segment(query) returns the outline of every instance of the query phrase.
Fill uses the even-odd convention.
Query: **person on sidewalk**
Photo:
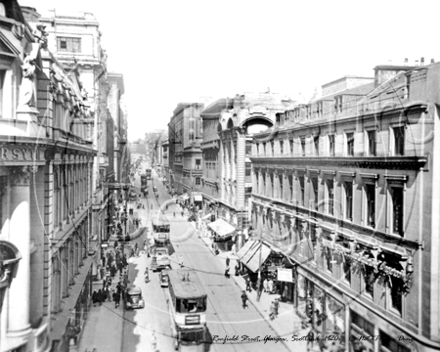
[[[229,264],[228,266],[226,266],[225,272],[225,276],[228,280],[230,278],[230,274],[229,273],[230,269]]]
[[[98,298],[96,290],[94,290],[92,294],[92,300],[93,306],[96,306],[97,301],[98,303]]]
[[[103,291],[102,293],[101,289],[99,289],[97,295],[99,304],[101,307],[103,300],[104,302]]]
[[[226,266],[229,266],[230,262],[230,261],[229,257],[226,257]]]
[[[247,306],[247,302],[248,298],[245,289],[244,291],[243,289],[242,294],[241,296],[243,309],[245,309]]]
[[[275,316],[275,305],[273,300],[271,303],[270,310],[270,314],[269,316],[270,320],[274,320]]]
[[[235,266],[235,276],[239,276],[240,270],[240,266],[238,262],[238,260]]]
[[[276,298],[274,302],[274,317],[276,318],[278,317],[279,305],[280,305],[279,298]]]
[[[266,277],[263,282],[263,292],[266,292],[264,293],[268,292],[268,281]]]
[[[314,345],[314,343],[315,337],[314,332],[312,327],[307,335],[307,346],[306,344],[307,351],[313,349]]]
[[[185,267],[184,266],[184,262],[183,257],[182,255],[179,255],[178,263],[181,268]]]
[[[249,277],[247,277],[246,280],[246,289],[249,293],[250,292],[252,291],[251,282]]]
[[[115,291],[113,295],[113,299],[115,303],[115,308],[118,308],[120,303],[120,293],[117,291]]]
[[[274,285],[274,283],[272,279],[270,278],[268,282],[268,293],[271,294],[273,293]]]

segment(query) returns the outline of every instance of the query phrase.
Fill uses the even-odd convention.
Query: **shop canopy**
[[[262,244],[258,241],[249,240],[238,252],[237,254],[241,263],[247,267],[253,272],[258,271],[260,264],[260,247],[261,249],[261,265],[266,261],[269,256],[271,252],[270,247],[263,243]]]
[[[228,236],[229,235],[233,233],[236,229],[231,225],[222,219],[217,219],[217,220],[207,225],[216,233],[216,234],[222,237]]]

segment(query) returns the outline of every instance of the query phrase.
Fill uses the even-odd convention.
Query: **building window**
[[[301,150],[302,156],[305,156],[306,154],[306,146],[305,139],[303,136],[300,140],[301,144]]]
[[[367,132],[368,142],[368,155],[371,156],[375,156],[376,154],[376,131],[369,131]]]
[[[259,144],[256,144],[256,153],[258,157],[259,155]]]
[[[262,174],[263,184],[263,190],[262,194],[265,195],[266,195],[267,192],[266,187],[266,174],[264,173]]]
[[[333,179],[327,179],[325,183],[326,185],[326,193],[327,201],[327,212],[329,215],[333,215],[334,194],[334,184]]]
[[[298,177],[300,192],[300,197],[299,201],[301,206],[304,206],[305,197],[304,180],[304,176],[300,176]]]
[[[283,155],[284,153],[283,144],[285,143],[283,141],[279,141],[280,149],[280,154]]]
[[[312,209],[316,210],[317,212],[318,208],[318,178],[312,178],[311,181],[313,192],[313,202]]]
[[[332,253],[332,249],[328,247],[325,247],[324,252],[325,250],[325,255],[327,270],[331,272],[332,272],[333,266]]]
[[[196,177],[195,180],[195,185],[200,185],[201,183],[201,179],[198,177]]]
[[[265,157],[266,155],[266,143],[263,143],[263,151]]]
[[[329,155],[331,156],[335,156],[335,135],[330,135],[328,136],[329,142]]]
[[[347,156],[353,156],[354,154],[354,133],[348,133],[346,134],[347,142]]]
[[[397,156],[403,156],[404,154],[405,131],[405,126],[400,126],[393,129],[394,133],[394,149],[395,153],[393,153]]]
[[[366,220],[367,226],[375,227],[375,184],[367,184],[365,185],[366,207]]]
[[[189,140],[194,140],[195,136],[194,132],[189,132]]]
[[[412,348],[409,348],[401,344],[396,340],[392,338],[392,337],[380,330],[380,352],[410,352]]]
[[[57,37],[57,45],[58,51],[63,52],[67,52],[80,53],[81,51],[81,38],[63,37]]]
[[[350,221],[352,221],[353,211],[353,187],[352,182],[344,182],[344,187],[343,185],[345,196],[345,218]]]
[[[245,165],[245,176],[251,176],[251,162],[246,162]]]
[[[273,197],[274,195],[274,175],[272,173],[268,176],[270,176],[270,190],[268,196]]]
[[[282,199],[284,198],[283,195],[284,197],[283,190],[283,175],[278,175],[279,183],[279,193],[278,198]]]
[[[371,267],[367,265],[366,264],[364,273],[365,277],[365,292],[372,300],[374,297],[374,284],[376,277],[375,273],[374,272],[374,268]]]
[[[293,175],[289,174],[288,176],[289,190],[289,199],[287,200],[292,201],[293,199]]]
[[[401,279],[390,275],[389,279],[391,304],[391,307],[395,310],[400,314],[402,314],[402,289],[403,283]]]
[[[294,151],[294,140],[292,139],[293,140],[289,140],[290,148],[290,154],[293,155]]]
[[[319,136],[315,136],[313,139],[314,145],[315,156],[319,156]]]
[[[274,142],[271,142],[271,153],[273,157],[275,154]]]
[[[391,196],[392,210],[392,225],[393,233],[402,236],[404,232],[403,227],[403,216],[404,202],[403,195],[404,189],[401,187],[391,187],[390,192]]]
[[[196,169],[200,169],[201,165],[201,159],[195,159],[195,161]]]
[[[351,282],[351,265],[349,261],[348,260],[344,260],[342,266],[343,264],[343,270],[344,278],[348,283],[350,286]]]

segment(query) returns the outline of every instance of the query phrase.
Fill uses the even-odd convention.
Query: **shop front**
[[[305,321],[309,323],[314,331],[318,334],[327,335],[327,334],[340,336],[338,340],[345,344],[345,327],[346,307],[343,301],[342,296],[335,292],[329,287],[324,287],[324,283],[319,283],[312,278],[311,274],[307,273],[299,267],[296,282],[296,288],[297,298],[295,303],[297,314]]]

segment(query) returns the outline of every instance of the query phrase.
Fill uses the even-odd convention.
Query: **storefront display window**
[[[358,314],[352,310],[350,310],[351,323],[350,326],[350,335],[352,338],[351,342],[353,351],[358,351],[373,352],[374,348],[373,341],[364,339],[361,342],[358,338],[362,336],[374,336],[374,325]]]

